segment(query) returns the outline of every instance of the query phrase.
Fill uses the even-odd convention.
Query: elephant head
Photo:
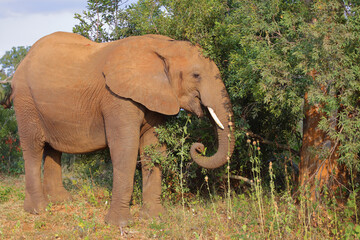
[[[218,150],[216,154],[210,157],[202,157],[199,153],[203,151],[204,147],[201,143],[194,143],[191,148],[191,158],[201,166],[210,169],[219,167],[226,163],[233,151],[234,145],[234,137],[231,127],[232,113],[230,100],[220,76],[219,70],[213,61],[203,56],[200,48],[184,41],[176,41],[166,37],[155,35],[148,35],[140,37],[131,37],[123,40],[113,49],[106,60],[103,72],[107,87],[114,93],[122,97],[129,98],[143,105],[149,110],[168,115],[175,115],[182,108],[195,114],[199,117],[203,116],[203,106],[207,108],[214,121],[214,125],[216,129],[218,138]]]

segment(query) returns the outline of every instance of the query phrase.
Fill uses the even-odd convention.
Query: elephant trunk
[[[204,145],[200,143],[194,143],[191,147],[190,154],[193,160],[200,166],[208,169],[212,169],[217,168],[223,165],[228,162],[233,152],[235,143],[234,132],[233,114],[231,108],[230,101],[224,87],[222,93],[223,96],[216,100],[210,102],[214,102],[214,104],[208,104],[204,103],[204,105],[208,106],[209,112],[213,119],[213,124],[216,129],[218,140],[218,149],[216,153],[211,157],[201,156],[200,153],[204,151]]]

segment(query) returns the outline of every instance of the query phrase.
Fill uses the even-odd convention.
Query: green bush
[[[13,109],[4,109],[0,108],[0,122],[1,126],[0,133],[0,172],[11,174],[17,174],[24,173],[24,162],[22,158],[22,152],[20,148],[19,139],[17,132],[17,126]]]

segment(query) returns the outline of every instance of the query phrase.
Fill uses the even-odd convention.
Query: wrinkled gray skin
[[[200,165],[206,168],[215,168],[224,164],[233,151],[234,138],[230,130],[232,112],[230,102],[218,69],[214,63],[201,55],[201,50],[187,42],[173,40],[164,36],[150,35],[129,38],[109,43],[95,43],[75,34],[58,32],[40,39],[31,49],[16,71],[12,83],[12,97],[18,123],[20,139],[25,163],[26,193],[24,207],[27,212],[38,213],[44,210],[49,201],[56,202],[70,199],[70,195],[63,187],[61,173],[61,153],[84,153],[109,147],[113,166],[113,186],[111,206],[105,219],[108,223],[124,227],[130,219],[129,202],[131,197],[137,156],[141,153],[143,181],[143,216],[155,216],[163,211],[160,201],[161,187],[161,172],[158,165],[150,169],[147,163],[151,160],[144,153],[144,146],[159,143],[153,128],[162,123],[164,115],[174,115],[182,108],[201,117],[203,113],[202,106],[211,108],[218,119],[218,126],[214,123],[218,135],[219,149],[213,157],[205,157],[198,155],[205,147],[198,142],[191,147],[191,156]],[[41,182],[41,163],[44,156],[44,176]]]

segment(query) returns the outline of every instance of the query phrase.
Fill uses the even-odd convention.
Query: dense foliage
[[[24,164],[21,151],[19,142],[19,138],[17,134],[17,125],[13,109],[4,109],[0,106],[0,172],[11,173],[24,173]],[[6,52],[0,59],[1,70],[0,71],[0,79],[3,83],[0,88],[0,92],[3,97],[10,92],[10,85],[7,81],[11,81],[11,78],[21,60],[24,58],[30,47],[13,47],[11,50]]]
[[[83,10],[82,15],[77,13],[75,15],[75,19],[79,20],[79,24],[74,26],[73,31],[78,33],[94,41],[99,42],[103,42],[107,41],[116,40],[123,37],[122,30],[128,23],[126,20],[126,16],[123,9],[124,5],[124,1],[118,0],[111,1],[105,0],[87,0],[87,11]]]

